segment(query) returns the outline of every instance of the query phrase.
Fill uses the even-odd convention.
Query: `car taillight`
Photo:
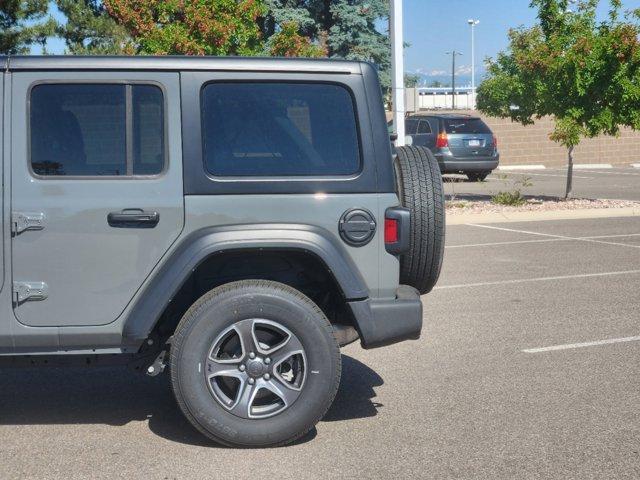
[[[398,242],[398,219],[394,218],[385,218],[384,231],[384,240],[386,244],[392,244]]]
[[[411,217],[410,210],[405,207],[397,206],[387,208],[385,212],[384,229],[384,234],[385,250],[389,253],[395,255],[400,255],[405,253],[409,250],[410,244],[410,227]]]
[[[438,135],[436,141],[436,147],[439,148],[443,148],[448,147],[448,141],[447,134],[443,132],[439,134]]]
[[[498,144],[498,141],[496,135],[493,135],[493,138],[492,145],[494,149],[497,148]]]

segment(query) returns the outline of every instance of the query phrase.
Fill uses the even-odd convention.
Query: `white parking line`
[[[437,286],[432,290],[440,290],[487,286],[502,285],[515,284],[533,282],[553,281],[584,278],[625,275],[640,274],[640,269],[635,270],[617,271],[596,273],[578,274],[572,275],[529,278],[506,280],[486,282],[482,282],[463,284]]]
[[[580,237],[574,237],[542,233],[523,230],[512,229],[487,225],[467,223],[465,225],[477,227],[518,233],[548,237],[560,239],[571,240],[593,243],[621,246],[631,248],[640,248],[640,245],[627,244],[623,243],[600,240],[592,238]]]
[[[562,238],[554,238],[534,240],[507,241],[501,242],[494,242],[470,244],[452,245],[445,246],[446,249],[457,248],[477,247],[494,246],[517,244],[542,243],[578,240],[586,240],[597,239],[614,238],[635,237],[640,236],[640,233],[635,233],[633,234],[601,235],[599,236],[572,237]]]
[[[503,171],[527,170],[541,170],[546,169],[546,165],[536,164],[530,164],[526,165],[502,165],[498,167],[498,170]]]
[[[514,172],[509,172],[509,175],[535,176],[550,177],[555,177],[566,178],[566,174],[554,174],[544,173],[522,172],[518,172],[512,171]],[[593,179],[596,177],[592,177],[573,175],[573,178],[584,179]]]
[[[613,168],[609,170],[604,169],[602,170],[597,170],[593,169],[588,171],[589,174],[594,176],[601,175],[611,175],[634,176],[640,176],[640,173],[633,171],[620,171],[620,169]],[[563,172],[566,178],[566,169],[550,169],[547,171],[552,171]],[[576,170],[582,173],[586,173],[585,170]],[[625,169],[628,170],[633,170],[631,169]]]
[[[499,242],[483,243],[470,244],[454,245],[445,246],[445,249],[458,248],[476,247],[495,246],[517,244],[539,243],[556,242],[563,241],[567,241],[570,239],[558,239],[553,238],[549,239],[529,240]]]
[[[571,349],[581,348],[595,346],[610,344],[629,342],[640,341],[640,336],[633,336],[631,337],[627,337],[608,339],[603,340],[579,343],[557,345],[545,347],[526,349],[521,351],[525,353],[539,353],[551,351]]]
[[[579,170],[605,169],[611,169],[614,167],[610,164],[606,163],[600,163],[598,164],[574,164],[574,169]]]

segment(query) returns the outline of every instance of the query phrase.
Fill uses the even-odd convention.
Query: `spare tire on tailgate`
[[[431,151],[423,147],[405,146],[396,148],[397,155],[395,165],[399,197],[402,205],[411,211],[411,235],[409,251],[400,257],[400,283],[412,286],[422,294],[428,293],[435,286],[440,273],[444,251],[445,225],[444,199],[441,173],[437,161]]]

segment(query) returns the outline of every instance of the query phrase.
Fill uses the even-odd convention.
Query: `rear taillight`
[[[448,141],[447,134],[443,132],[439,134],[438,135],[436,141],[436,147],[439,148],[443,148],[448,147]]]
[[[498,141],[496,136],[494,135],[493,134],[493,138],[492,145],[494,149],[496,149],[498,145]]]
[[[398,242],[398,219],[394,218],[385,218],[384,231],[384,238],[385,244],[393,244]]]
[[[411,218],[409,209],[404,207],[388,207],[385,213],[384,228],[384,238],[386,251],[394,255],[398,255],[408,252],[410,245],[410,224]]]

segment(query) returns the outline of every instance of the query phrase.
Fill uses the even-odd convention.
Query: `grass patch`
[[[449,208],[462,209],[466,208],[469,206],[468,202],[462,201],[458,201],[456,202],[448,202],[447,205]]]
[[[526,204],[526,199],[518,189],[513,191],[499,192],[491,197],[491,202],[498,205],[511,206],[520,206]]]

